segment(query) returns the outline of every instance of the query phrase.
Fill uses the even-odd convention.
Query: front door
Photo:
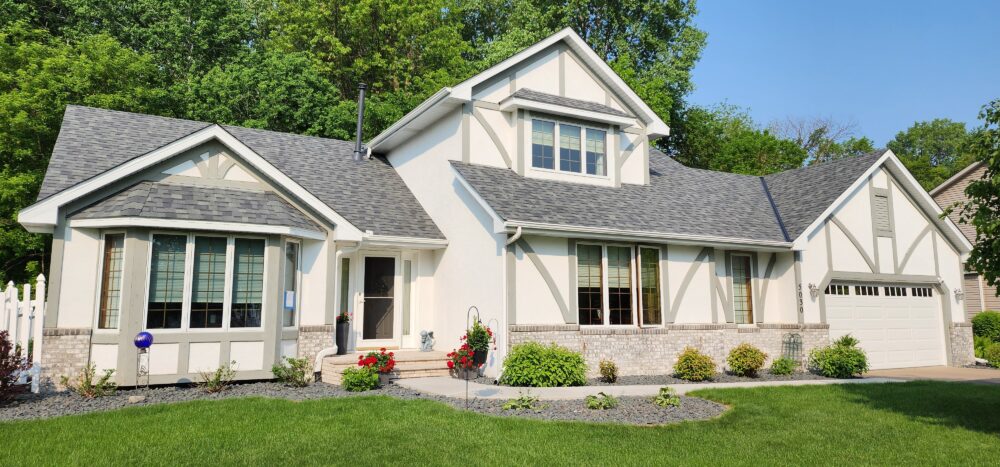
[[[364,260],[363,283],[362,346],[383,345],[398,345],[396,298],[396,284],[397,278],[396,257],[366,256]]]

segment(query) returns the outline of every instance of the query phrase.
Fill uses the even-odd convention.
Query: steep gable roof
[[[860,157],[844,159],[786,171],[765,176],[765,181],[786,229],[791,239],[797,238],[835,201],[884,154],[885,150],[880,150]]]
[[[436,239],[444,239],[443,235],[388,162],[380,158],[358,162],[352,160],[353,142],[230,126],[223,126],[224,130],[362,231],[369,230],[376,235]],[[214,126],[208,123],[68,105],[61,129],[39,197],[40,201],[193,133]]]

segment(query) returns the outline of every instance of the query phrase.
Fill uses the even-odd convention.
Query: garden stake
[[[477,307],[474,305],[468,309],[467,314],[466,329],[468,330],[470,327],[471,314],[475,309],[476,317],[476,321],[481,323],[479,311]],[[468,397],[469,389],[468,369],[465,369],[465,407],[467,410],[469,406],[468,402],[469,396]]]

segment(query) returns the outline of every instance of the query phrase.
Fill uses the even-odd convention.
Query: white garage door
[[[824,291],[831,341],[848,333],[860,340],[860,345],[867,353],[871,369],[878,369],[944,365],[946,360],[940,299],[932,288],[924,286],[905,285],[843,284],[833,283]]]

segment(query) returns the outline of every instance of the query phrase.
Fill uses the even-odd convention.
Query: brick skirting
[[[790,333],[798,333],[802,339],[801,357],[804,361],[810,349],[829,344],[829,326],[825,324],[781,324],[743,326],[732,324],[677,324],[654,328],[581,327],[577,325],[514,325],[509,327],[509,339],[511,345],[532,341],[543,343],[555,343],[582,353],[591,375],[596,375],[599,362],[605,358],[617,364],[621,375],[670,374],[680,352],[687,346],[694,347],[711,356],[721,371],[729,350],[743,342],[752,344],[769,355],[768,365],[773,358],[781,356],[783,338]]]

